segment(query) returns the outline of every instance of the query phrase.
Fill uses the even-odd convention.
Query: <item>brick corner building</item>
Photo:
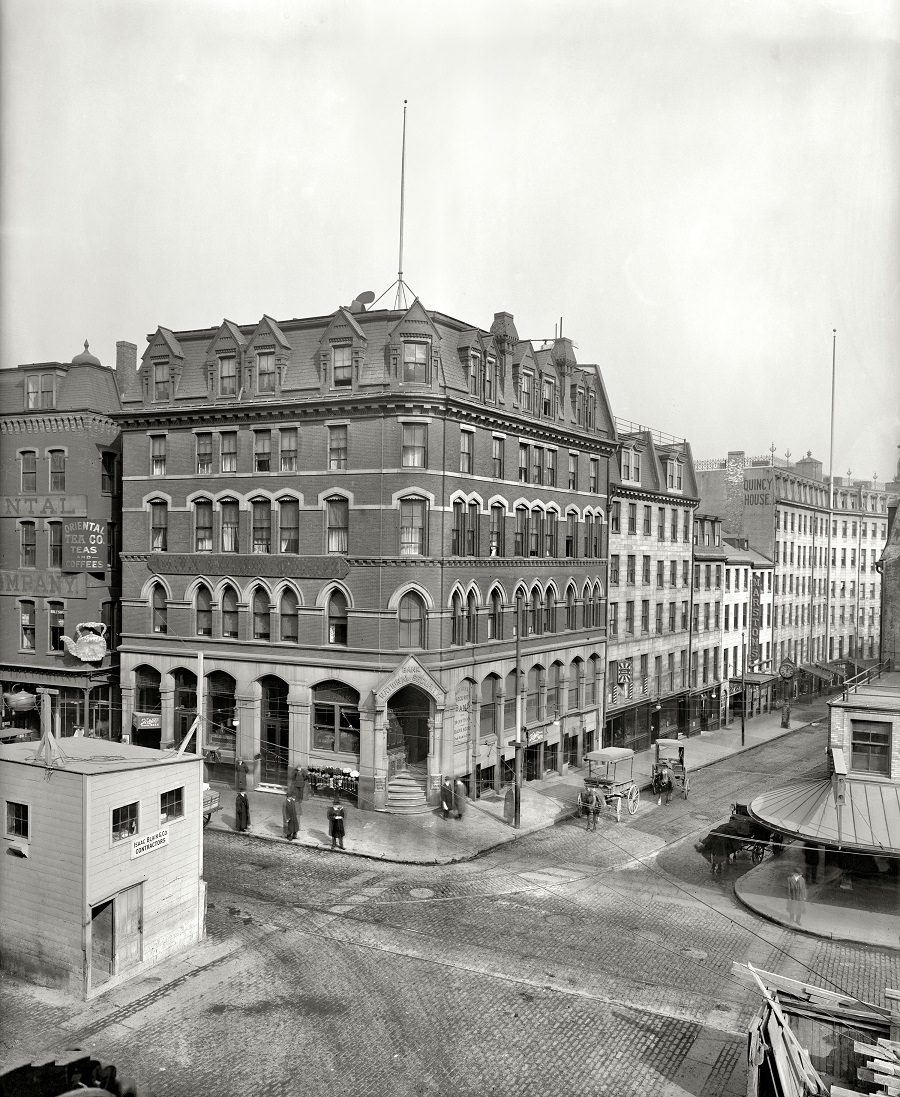
[[[578,763],[603,726],[608,466],[619,447],[599,368],[577,365],[571,340],[522,341],[508,312],[497,313],[488,331],[427,309],[417,300],[407,309],[368,311],[360,300],[324,316],[181,331],[158,328],[123,388],[123,585],[122,687],[125,724],[135,742],[166,747],[180,741],[201,711],[201,745],[217,777],[254,787],[282,789],[303,769],[311,785],[352,795],[364,809],[421,810],[436,802],[441,775],[465,776],[471,792],[509,780],[519,703],[528,732],[526,777]],[[516,622],[521,668],[517,697]]]

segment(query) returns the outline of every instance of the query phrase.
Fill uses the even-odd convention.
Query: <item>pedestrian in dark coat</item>
[[[236,826],[238,831],[243,832],[248,830],[250,826],[250,807],[248,798],[246,792],[242,790],[237,793],[235,803]]]
[[[283,806],[283,819],[284,835],[289,841],[293,841],[296,837],[299,829],[299,819],[298,804],[295,796],[293,790],[289,790],[285,798]]]
[[[807,888],[805,878],[796,867],[787,882],[788,900],[787,905],[789,920],[793,924],[800,926],[807,898]]]
[[[456,819],[462,819],[465,813],[467,802],[467,791],[464,782],[459,778],[457,778],[454,787],[454,804],[456,811]]]
[[[441,787],[441,801],[442,817],[447,820],[453,807],[454,793],[453,787],[449,777],[444,777]]]
[[[335,850],[336,843],[340,849],[344,850],[345,824],[345,814],[343,805],[341,804],[338,796],[336,795],[331,806],[329,807],[327,815],[329,824],[329,832],[331,839],[331,849]]]

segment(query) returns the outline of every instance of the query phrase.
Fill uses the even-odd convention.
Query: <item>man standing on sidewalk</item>
[[[788,911],[789,921],[793,924],[800,925],[807,897],[807,889],[805,879],[799,869],[795,869],[788,879]]]

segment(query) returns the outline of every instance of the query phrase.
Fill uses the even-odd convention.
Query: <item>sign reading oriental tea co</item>
[[[105,524],[85,518],[63,521],[62,540],[62,571],[102,571],[106,566],[106,535]]]

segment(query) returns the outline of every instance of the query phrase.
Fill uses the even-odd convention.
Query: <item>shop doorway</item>
[[[286,787],[287,783],[289,752],[289,730],[288,685],[277,676],[266,676],[261,681],[262,691],[261,714],[261,783],[275,786]]]
[[[429,754],[430,724],[433,706],[432,698],[416,686],[406,686],[393,695],[387,704],[388,751],[404,750],[407,766],[425,765]]]
[[[112,977],[139,964],[142,959],[142,884],[138,884],[93,907],[91,911],[91,962],[90,985],[92,989],[101,986]]]

